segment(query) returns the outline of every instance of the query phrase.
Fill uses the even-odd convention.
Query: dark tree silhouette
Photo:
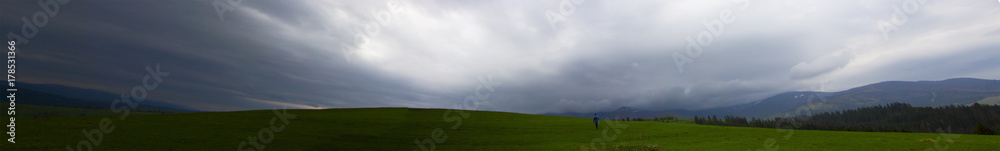
[[[1000,131],[1000,105],[984,105],[976,103],[968,106],[957,106],[953,105],[937,107],[916,107],[903,103],[892,103],[884,105],[880,105],[840,111],[819,113],[810,116],[782,117],[771,119],[760,119],[752,118],[748,121],[746,118],[726,115],[721,120],[713,116],[704,118],[695,116],[695,124],[730,126],[756,127],[771,128],[788,128],[812,130],[864,131],[871,132],[913,132],[936,133],[938,128],[943,129],[951,128],[952,133],[981,134],[991,135],[995,134],[999,135],[996,130],[990,129],[990,127],[996,127]]]

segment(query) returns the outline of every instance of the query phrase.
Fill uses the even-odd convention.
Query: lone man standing
[[[594,116],[593,121],[595,124],[595,129],[598,129],[599,122],[599,118],[597,114],[595,112]]]

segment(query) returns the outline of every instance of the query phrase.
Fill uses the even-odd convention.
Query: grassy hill
[[[995,97],[991,97],[985,98],[976,102],[977,103],[983,104],[986,105],[1000,105],[1000,96],[993,96]],[[971,102],[970,104],[967,105],[971,105]]]
[[[17,125],[17,143],[13,145],[4,143],[0,150],[65,150],[68,145],[75,151],[79,142],[89,139],[83,133],[99,128],[99,123],[106,117],[114,127],[112,131],[94,139],[100,138],[94,150],[230,150],[237,149],[241,142],[247,142],[252,136],[262,150],[420,150],[415,141],[426,139],[429,143],[424,144],[428,149],[433,142],[435,150],[573,150],[590,149],[592,141],[601,149],[601,142],[607,143],[607,148],[623,144],[655,145],[664,150],[755,150],[771,148],[786,150],[921,150],[938,147],[959,150],[1000,150],[1000,136],[970,135],[945,135],[934,133],[898,133],[819,131],[802,130],[784,131],[762,128],[727,127],[673,123],[649,122],[621,122],[613,129],[613,121],[602,121],[600,129],[596,130],[590,119],[484,111],[463,111],[468,116],[463,118],[459,112],[444,113],[450,111],[440,109],[374,108],[359,109],[287,110],[295,118],[289,118],[287,124],[275,118],[275,112],[270,110],[250,111],[131,115],[121,121],[118,115],[104,116],[84,116],[37,118],[19,118]],[[266,141],[256,139],[260,132],[270,127],[278,127],[282,129],[271,131],[274,138]],[[436,144],[431,137],[435,133],[442,137]],[[257,150],[251,145],[245,145],[243,150]],[[261,133],[266,139],[269,133]]]

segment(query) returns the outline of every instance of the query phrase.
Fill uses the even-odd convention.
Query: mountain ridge
[[[694,116],[703,116],[714,115],[718,116],[731,115],[760,118],[768,118],[787,115],[819,113],[851,109],[897,102],[911,104],[918,107],[931,107],[949,105],[966,105],[981,101],[991,97],[1000,96],[1000,80],[994,80],[971,78],[952,78],[938,81],[884,81],[865,85],[835,92],[803,91],[792,91],[780,93],[764,99],[734,106],[707,109],[690,111],[686,110],[641,110],[636,113],[624,115],[630,117],[649,118],[663,115],[687,118]],[[618,111],[624,109],[632,109],[629,107],[623,107],[611,112],[597,112],[597,114],[616,115],[621,115]],[[579,113],[562,113],[560,114],[542,114],[547,115],[578,117]]]
[[[56,84],[41,84],[21,82],[16,82],[18,90],[18,94],[23,96],[21,100],[28,100],[26,101],[19,101],[18,103],[49,106],[71,107],[78,108],[110,108],[111,100],[120,99],[120,95],[105,91],[68,86]],[[166,102],[157,100],[147,99],[142,102],[136,109],[145,110],[163,110],[189,112],[199,112],[197,110]]]

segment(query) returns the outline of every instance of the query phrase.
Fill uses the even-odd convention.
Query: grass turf
[[[415,141],[430,139],[434,130],[440,128],[443,140],[433,146],[437,150],[558,150],[611,149],[616,146],[637,147],[654,145],[660,150],[765,150],[769,148],[784,150],[923,150],[928,149],[971,150],[1000,150],[1000,136],[939,134],[930,133],[846,132],[840,131],[784,130],[761,128],[730,127],[658,122],[619,122],[622,126],[617,129],[610,127],[611,121],[602,121],[600,129],[596,131],[591,119],[483,111],[463,111],[469,115],[463,118],[456,111],[445,116],[445,109],[369,108],[357,109],[291,110],[286,112],[297,115],[279,132],[275,132],[270,143],[260,143],[264,150],[421,150]],[[104,135],[100,144],[94,146],[94,150],[234,150],[251,136],[256,138],[260,129],[270,127],[270,121],[276,114],[270,110],[253,111],[131,115],[121,121],[118,115],[104,116],[79,116],[40,118],[18,118],[16,144],[3,143],[0,150],[66,150],[67,145],[75,151],[79,141],[87,140],[82,131],[96,129],[103,118],[109,118],[116,129]],[[460,118],[461,124],[452,129],[458,122]],[[249,145],[242,149],[254,148]],[[277,125],[285,125],[278,120]],[[423,144],[429,149],[431,144]]]

